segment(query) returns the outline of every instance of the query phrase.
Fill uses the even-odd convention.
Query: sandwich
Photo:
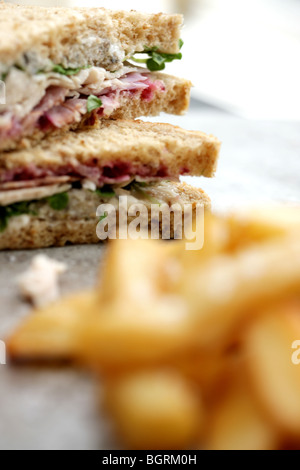
[[[181,175],[213,177],[215,173],[221,143],[214,137],[195,131],[188,131],[166,124],[155,124],[138,121],[116,120],[103,120],[93,126],[66,132],[63,137],[56,135],[49,136],[30,149],[23,149],[0,153],[0,249],[19,249],[99,242],[96,232],[96,227],[99,220],[97,216],[97,207],[102,204],[117,204],[120,196],[128,196],[131,205],[141,201],[150,209],[151,204],[192,204],[194,209],[198,203],[209,209],[210,201],[203,191],[189,187],[179,181]]]
[[[161,73],[168,63],[182,58],[180,33],[183,20],[182,15],[146,14],[135,12],[113,12],[101,8],[89,9],[48,8],[12,5],[0,2],[0,79],[5,85],[5,104],[0,104],[0,150],[5,151],[29,147],[51,133],[57,133],[92,125],[99,121],[107,119],[133,119],[143,116],[157,115],[162,112],[180,115],[187,110],[189,103],[191,82]]]

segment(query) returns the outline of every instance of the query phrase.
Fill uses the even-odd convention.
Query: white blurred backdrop
[[[134,9],[150,12],[185,12],[185,28],[182,35],[185,42],[184,59],[181,63],[177,62],[168,66],[168,72],[191,78],[195,86],[193,96],[201,101],[241,116],[256,119],[285,120],[300,120],[300,0],[153,0],[148,3],[135,0],[122,1],[118,0],[20,0],[13,3],[68,6],[101,6],[113,9]]]

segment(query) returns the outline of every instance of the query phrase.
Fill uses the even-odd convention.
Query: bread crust
[[[43,57],[51,60],[56,64],[63,64],[74,67],[79,67],[85,65],[101,65],[109,49],[110,44],[119,46],[124,52],[126,56],[136,52],[143,51],[146,45],[151,48],[157,46],[161,52],[172,53],[177,53],[179,48],[180,29],[184,19],[181,15],[151,14],[145,14],[134,11],[128,12],[106,10],[102,8],[48,8],[33,6],[22,6],[0,2],[0,63],[10,66],[20,59],[25,52],[34,51]],[[102,54],[93,49],[91,41],[95,36],[104,40]],[[83,63],[84,58],[88,59]]]
[[[11,219],[6,230],[0,234],[0,250],[10,250],[35,249],[56,246],[60,247],[71,244],[96,244],[101,242],[97,236],[96,229],[99,218],[96,217],[96,211],[97,207],[95,207],[94,216],[92,215],[89,207],[87,211],[87,216],[78,218],[74,217],[74,211],[67,212],[63,217],[58,212],[57,219],[49,218],[43,218],[35,216],[26,216],[27,220],[24,224],[18,222],[18,217]],[[180,194],[180,202],[183,204],[193,204],[193,210],[196,211],[196,204],[202,204],[206,210],[210,210],[211,206],[211,202],[209,198],[203,190],[192,187],[184,183],[178,183],[174,182],[169,184]],[[171,218],[171,237],[174,236],[174,222]],[[129,218],[128,223],[134,220]],[[151,221],[149,213],[149,223]],[[160,234],[162,228],[160,225]]]
[[[185,114],[188,109],[190,101],[190,92],[192,85],[190,81],[165,74],[159,73],[150,73],[151,80],[161,80],[165,86],[165,92],[163,93],[159,90],[155,91],[151,101],[142,100],[139,95],[120,95],[120,107],[107,118],[98,116],[95,117],[96,121],[103,121],[107,119],[135,119],[144,116],[156,116],[163,112],[170,114],[179,115]],[[19,139],[12,138],[0,140],[0,152],[25,148],[29,148],[37,143],[47,135],[44,131],[36,130],[34,133]],[[48,132],[48,134],[60,135],[69,130],[74,130],[85,127],[86,123],[89,122],[90,114],[87,114],[81,122]]]
[[[137,175],[141,167],[149,169],[148,175],[155,176],[160,169],[164,169],[165,175],[160,175],[167,179],[184,175],[213,177],[216,171],[221,142],[213,136],[196,131],[189,131],[167,124],[161,124],[138,121],[117,120],[115,121],[110,120],[99,123],[95,127],[75,132],[68,132],[61,136],[51,136],[43,141],[38,145],[30,149],[0,154],[0,181],[5,179],[3,175],[9,172],[34,165],[41,169],[56,169],[65,168],[69,165],[89,165],[91,161],[93,166],[101,168],[122,165],[131,166],[131,176]]]

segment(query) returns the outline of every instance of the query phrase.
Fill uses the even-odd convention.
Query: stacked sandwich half
[[[89,243],[99,241],[96,234],[96,209],[102,203],[106,204],[124,194],[131,195],[130,201],[155,201],[171,204],[175,202],[210,205],[209,198],[201,191],[180,183],[180,175],[188,175],[212,177],[215,173],[220,144],[216,138],[197,132],[190,132],[168,125],[145,123],[134,119],[144,116],[154,116],[163,112],[180,115],[185,113],[189,104],[191,82],[161,73],[168,62],[181,59],[182,42],[180,38],[182,19],[180,15],[150,15],[133,12],[113,12],[102,9],[71,9],[16,6],[0,2],[0,79],[5,84],[6,104],[0,106],[0,249],[34,248],[72,243]]]

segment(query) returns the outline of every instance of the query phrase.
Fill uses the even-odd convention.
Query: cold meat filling
[[[25,166],[12,169],[0,169],[0,191],[4,189],[4,184],[7,188],[9,183],[14,184],[21,182],[23,187],[26,181],[30,186],[33,181],[45,182],[49,179],[60,177],[68,177],[68,179],[77,180],[88,179],[101,188],[104,184],[116,184],[125,183],[135,178],[139,181],[145,182],[159,180],[169,178],[170,180],[179,176],[171,174],[167,167],[163,165],[153,167],[140,164],[131,164],[130,162],[114,161],[103,166],[98,166],[98,159],[91,159],[88,163],[82,164],[75,160],[64,165],[55,167],[41,166],[31,163]],[[183,169],[182,174],[188,175],[188,169]]]
[[[123,186],[106,186],[100,189],[90,181],[64,183],[58,179],[47,186],[22,188],[12,190],[0,191],[0,236],[7,228],[11,220],[21,225],[27,223],[30,217],[34,217],[44,220],[63,220],[67,217],[72,217],[78,220],[83,220],[96,218],[96,208],[102,203],[109,203],[118,208],[118,197],[127,195],[129,204],[143,203],[148,207],[152,204],[166,205],[170,206],[175,203],[182,204],[180,190],[170,182],[148,183],[139,183],[134,180]]]
[[[136,96],[143,101],[151,102],[157,92],[162,94],[165,90],[165,84],[160,80],[152,80],[150,73],[142,73],[141,69],[124,66],[120,77],[120,72],[113,74],[97,67],[93,67],[82,70],[74,76],[67,76],[52,72],[47,74],[31,76],[20,70],[13,68],[6,79],[7,99],[7,104],[0,106],[0,139],[17,139],[25,135],[29,135],[36,130],[46,131],[62,128],[80,122],[85,115],[90,114],[92,124],[94,115],[108,117],[121,106],[122,98],[128,96]]]

